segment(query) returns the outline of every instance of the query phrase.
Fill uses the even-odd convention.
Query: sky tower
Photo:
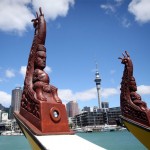
[[[94,82],[95,80],[97,90],[98,98],[98,105],[99,109],[101,109],[101,105],[100,94],[100,87],[101,81],[98,69],[97,64],[96,65],[96,69],[95,78]]]

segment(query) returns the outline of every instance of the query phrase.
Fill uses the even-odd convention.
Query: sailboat
[[[137,88],[136,81],[133,75],[133,64],[129,54],[126,50],[124,54],[123,52],[123,57],[119,57],[119,60],[120,58],[122,64],[124,64],[124,68],[121,85],[120,103],[122,115],[121,116],[122,119],[124,124],[129,131],[144,145],[149,149],[150,149],[150,140],[149,142],[150,136],[150,110],[147,106],[147,104],[143,101],[141,97],[137,92]]]

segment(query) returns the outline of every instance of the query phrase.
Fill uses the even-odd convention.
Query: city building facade
[[[105,101],[103,101],[102,100],[101,105],[103,109],[108,109],[109,107],[109,102]]]
[[[73,117],[79,113],[79,109],[78,104],[76,101],[69,101],[66,105],[67,113],[68,117]]]
[[[116,124],[116,121],[120,119],[121,111],[120,107],[112,107],[114,108],[109,108],[109,111],[107,112],[108,120],[108,124],[111,125]]]
[[[90,107],[87,106],[83,107],[82,111],[85,112],[91,112],[93,109],[93,107]]]
[[[90,126],[95,126],[108,124],[109,125],[117,125],[117,122],[116,121],[120,119],[121,112],[120,107],[115,107],[113,108],[96,109],[92,108],[94,109],[91,111],[86,111],[81,113],[77,115],[73,118],[73,122],[75,126],[81,126],[79,127]]]
[[[12,90],[12,94],[11,105],[11,109],[10,118],[13,119],[14,117],[13,116],[13,112],[16,111],[20,111],[20,104],[22,95],[22,91],[21,87],[16,87],[16,88]]]
[[[86,126],[95,126],[104,124],[103,113],[101,112],[84,112],[75,116],[73,121],[76,127],[77,126],[83,127]]]

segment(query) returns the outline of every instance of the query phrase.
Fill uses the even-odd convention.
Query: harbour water
[[[119,131],[107,132],[103,132],[87,133],[83,133],[77,134],[80,136],[92,142],[93,143],[94,143],[108,150],[146,150],[146,147],[137,140],[130,132],[126,130],[127,131]]]
[[[83,133],[77,133],[77,135],[90,141],[105,148],[105,149],[112,150],[146,150],[146,149],[131,133],[127,131],[114,131],[112,132],[101,132]],[[28,142],[24,136],[0,136],[0,150],[31,150],[30,146]],[[69,149],[71,150],[71,148]]]

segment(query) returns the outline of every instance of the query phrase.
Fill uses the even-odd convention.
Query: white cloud
[[[74,95],[77,100],[85,101],[95,99],[97,97],[97,93],[96,88],[94,88],[80,92],[75,93]]]
[[[73,95],[72,90],[68,89],[59,89],[58,92],[59,97],[63,100],[65,101],[69,101],[73,99]]]
[[[106,11],[106,13],[112,12],[116,12],[114,11],[116,10],[114,5],[108,4],[103,4],[99,6]]]
[[[125,1],[123,0],[113,0],[115,1],[110,1],[100,5],[100,8],[104,10],[106,14],[110,14],[109,15],[113,14],[117,20],[119,20],[123,26],[124,27],[128,28],[131,24],[129,20],[130,19],[125,18],[127,17],[122,17],[121,13],[118,13],[117,11],[123,3]]]
[[[66,103],[67,102],[72,100],[89,101],[95,99],[97,99],[97,91],[95,87],[84,91],[79,92],[75,92],[75,93],[70,89],[58,89],[58,95],[61,99],[62,101]],[[102,98],[106,98],[111,97],[117,95],[121,94],[120,93],[120,87],[116,87],[118,88],[102,88],[100,92],[101,99]],[[138,86],[138,93],[141,94],[150,94],[150,86],[140,85],[142,86]]]
[[[118,87],[117,89],[113,88],[104,88],[106,89],[102,89],[101,94],[102,97],[107,98],[110,96],[116,95],[120,93],[119,92]]]
[[[137,87],[137,92],[140,94],[145,95],[150,94],[150,86],[142,85],[141,85]]]
[[[132,0],[128,7],[128,11],[134,15],[135,16],[135,20],[141,23],[145,23],[150,21],[150,0]]]
[[[73,91],[69,89],[62,89],[58,90],[58,94],[59,96],[62,100],[67,102],[71,100],[89,101],[97,98],[97,92],[96,88],[93,88],[80,92],[73,93]],[[101,93],[101,97],[106,98],[110,97],[111,96],[119,94],[119,92],[118,88],[114,89],[116,88],[104,88],[106,89],[102,89],[100,95]]]
[[[43,1],[38,0],[34,0],[33,3],[34,10],[38,10],[40,6],[41,6],[45,16],[47,19],[51,19],[53,20],[57,18],[59,16],[63,16],[64,18],[67,14],[69,9],[69,7],[74,5],[75,0],[41,0]]]
[[[31,20],[34,16],[31,12],[31,11],[27,5],[30,4],[31,0],[5,0],[1,0],[0,3],[1,16],[0,23],[0,30],[5,31],[13,31],[17,32],[21,34],[21,32],[25,31],[27,26],[31,25]]]
[[[122,25],[127,28],[130,26],[131,26],[131,24],[129,20],[127,18],[123,17],[122,20]]]
[[[46,18],[54,20],[55,19],[59,16],[63,16],[64,18],[67,14],[69,9],[69,7],[74,5],[74,0],[41,0],[43,1],[37,0],[0,0],[1,19],[0,20],[0,30],[10,32],[15,32],[21,34],[25,31],[27,27],[32,25],[31,20],[35,18],[36,11],[39,11],[39,7],[41,6]],[[34,10],[31,10],[31,7],[29,6],[33,6]]]
[[[100,7],[101,9],[102,7],[103,11],[104,9],[107,14],[111,13],[115,13],[118,7],[119,8],[121,6],[124,0],[113,0],[115,1],[106,2],[105,4],[101,4]]]
[[[46,73],[51,73],[52,71],[51,67],[47,66],[46,66],[44,70],[45,70]]]
[[[5,71],[6,77],[10,78],[15,77],[15,75],[14,70],[10,69],[8,69]]]
[[[11,95],[3,91],[0,91],[0,104],[1,104],[6,107],[9,107],[11,103]]]
[[[20,71],[20,72],[23,76],[24,78],[26,74],[26,68],[28,67],[24,66],[21,66]]]

